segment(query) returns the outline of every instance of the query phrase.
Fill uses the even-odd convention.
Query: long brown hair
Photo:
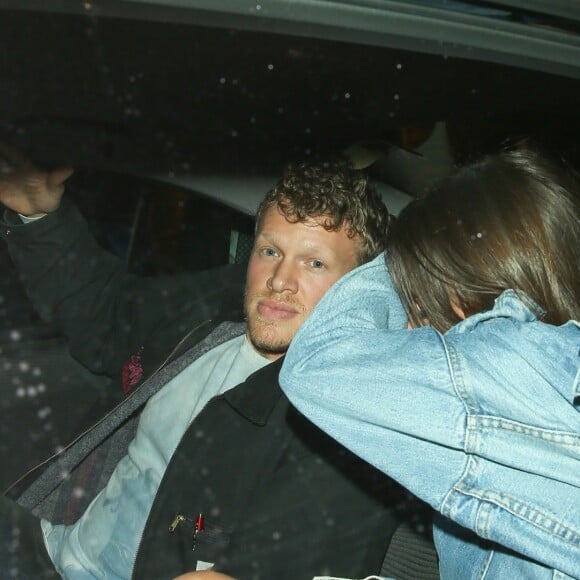
[[[444,332],[460,320],[451,303],[459,306],[466,315],[490,309],[494,301],[504,290],[512,289],[531,306],[535,304],[543,310],[543,321],[560,324],[579,315],[580,264],[579,181],[573,173],[530,149],[490,155],[463,168],[437,186],[425,197],[410,204],[390,228],[387,257],[394,283],[407,309],[410,320],[416,326],[428,323]]]

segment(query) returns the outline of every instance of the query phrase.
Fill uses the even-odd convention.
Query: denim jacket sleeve
[[[453,389],[448,354],[439,334],[431,329],[406,330],[407,318],[387,275],[383,255],[359,268],[339,281],[321,301],[294,339],[286,356],[280,379],[283,388],[295,406],[332,436],[417,494],[417,482],[429,474],[429,485],[421,487],[419,495],[436,509],[440,507],[448,491],[464,470],[467,459],[462,451],[464,443],[465,408]]]
[[[580,415],[572,392],[578,381],[579,326],[574,322],[557,328],[537,322],[524,307],[512,309],[510,294],[491,314],[467,320],[444,336],[430,328],[407,330],[404,313],[381,256],[342,278],[324,297],[293,340],[280,375],[281,386],[296,407],[337,440],[402,484],[445,516],[484,537],[575,577],[580,577],[580,489],[578,468],[580,456]],[[441,556],[442,546],[436,539]]]

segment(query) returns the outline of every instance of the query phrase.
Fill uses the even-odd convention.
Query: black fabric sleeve
[[[118,377],[122,363],[143,345],[158,336],[165,342],[177,341],[194,323],[220,315],[241,320],[245,271],[240,266],[226,266],[213,270],[160,278],[142,278],[126,274],[121,262],[98,246],[76,206],[65,197],[58,210],[35,222],[24,224],[16,214],[6,211],[0,226],[0,235],[6,240],[11,257],[18,269],[28,295],[43,319],[54,324],[67,339],[72,356],[92,371]]]

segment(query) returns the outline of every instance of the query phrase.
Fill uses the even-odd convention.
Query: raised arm
[[[386,271],[384,256],[380,257],[342,278],[324,297],[294,339],[286,356],[280,379],[282,387],[292,402],[308,417],[344,445],[400,482],[435,507],[439,507],[452,482],[460,476],[466,457],[461,453],[464,416],[464,409],[453,390],[446,351],[438,334],[430,329],[406,330],[406,317]],[[442,476],[432,479],[433,469]]]
[[[0,199],[8,209],[1,218],[0,233],[7,243],[10,254],[19,271],[30,299],[43,318],[54,323],[69,341],[71,353],[84,365],[94,371],[117,377],[123,362],[153,336],[166,343],[168,351],[194,324],[215,316],[241,317],[244,276],[243,267],[227,267],[200,273],[179,275],[166,278],[140,278],[126,274],[120,261],[100,248],[89,232],[87,224],[75,206],[63,196],[64,180],[72,171],[65,169],[44,173],[22,160],[17,170],[4,167],[0,176]],[[15,211],[24,215],[48,215],[25,225]]]
[[[466,549],[484,570],[493,557],[497,569],[514,570],[517,577],[542,578],[547,570],[533,561],[578,577],[578,542],[578,508],[579,488],[578,470],[579,416],[574,402],[578,383],[578,325],[574,321],[559,327],[542,323],[509,291],[496,300],[494,310],[475,315],[455,327],[444,337],[429,328],[404,330],[397,299],[380,259],[345,276],[326,294],[292,342],[280,376],[281,385],[292,402],[315,423],[341,443],[401,483],[448,518],[479,535],[527,556],[530,560],[492,547],[481,552],[482,543],[444,519],[434,529],[443,577],[462,577]],[[538,521],[558,522],[554,526],[538,527]],[[545,361],[541,373],[532,361]]]

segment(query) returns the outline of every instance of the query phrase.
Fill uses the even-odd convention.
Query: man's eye
[[[277,252],[272,248],[262,248],[261,250],[261,254],[264,256],[271,257],[275,257],[277,254]]]
[[[325,265],[322,261],[318,260],[312,260],[310,263],[313,269],[322,269],[326,266]]]

